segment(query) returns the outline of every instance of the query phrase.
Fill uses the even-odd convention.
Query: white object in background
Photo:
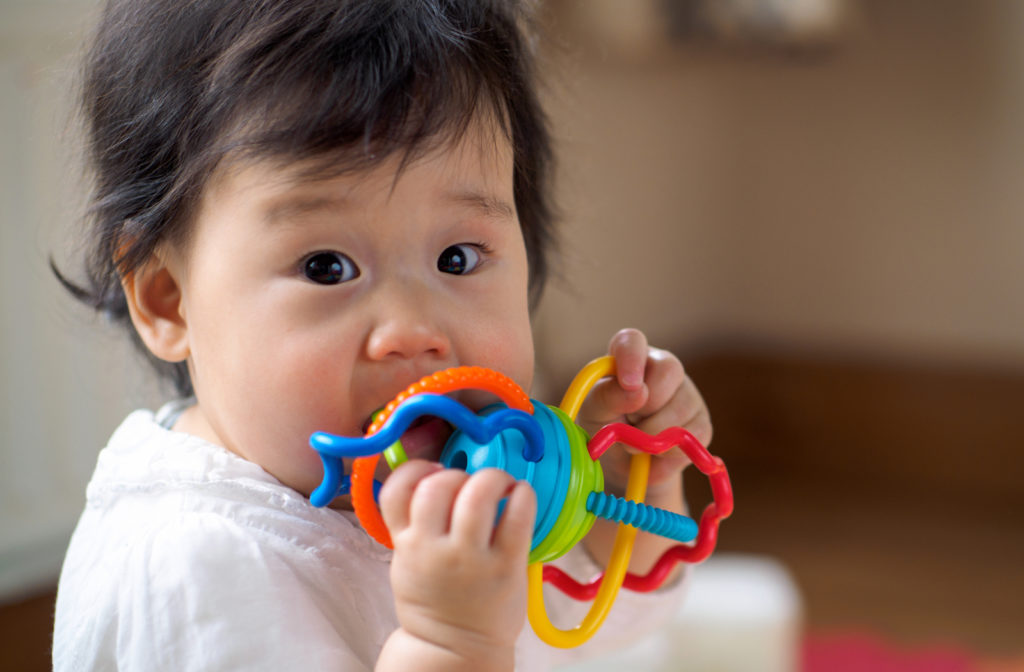
[[[796,672],[799,665],[799,644],[802,627],[802,612],[799,592],[789,572],[777,561],[767,556],[736,554],[717,554],[691,571],[689,589],[681,610],[658,631],[629,647],[596,661],[559,668],[559,672],[672,672],[684,670],[689,672]]]

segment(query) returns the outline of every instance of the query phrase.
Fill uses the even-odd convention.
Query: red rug
[[[804,642],[802,672],[1024,672],[1024,656],[1010,659],[992,659],[979,657],[962,648],[944,644],[911,647],[891,643],[878,636],[862,633],[822,633],[809,635]]]

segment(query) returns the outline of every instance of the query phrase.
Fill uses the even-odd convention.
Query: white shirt
[[[135,411],[123,422],[101,453],[86,495],[86,506],[68,548],[58,588],[53,655],[55,671],[116,670],[372,670],[382,645],[397,625],[389,579],[391,552],[370,539],[351,513],[313,507],[306,498],[278,481],[258,466],[199,438],[163,428],[150,411]],[[620,645],[653,626],[674,609],[682,589],[674,588],[645,596],[622,591],[597,639]],[[598,640],[572,650],[554,649],[539,641],[527,624],[516,645],[516,669],[532,672],[601,652]],[[579,622],[587,608],[546,587],[546,604],[553,621],[562,628]],[[573,549],[560,564],[578,578],[587,578],[597,571],[583,552]]]

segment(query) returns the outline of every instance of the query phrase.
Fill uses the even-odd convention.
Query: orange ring
[[[374,475],[380,455],[376,454],[371,456],[356,458],[353,463],[353,469],[351,477],[351,490],[353,506],[358,519],[369,535],[387,548],[394,548],[389,533],[376,506],[373,495],[373,487]]]
[[[505,375],[493,370],[476,366],[464,366],[442,370],[424,377],[398,394],[375,419],[367,431],[367,436],[376,433],[399,405],[411,396],[423,393],[437,393],[441,394],[461,389],[478,389],[491,392],[511,408],[533,413],[533,405],[529,398],[519,385]]]
[[[366,434],[368,436],[377,433],[400,404],[413,395],[425,393],[445,393],[461,389],[479,389],[492,393],[511,408],[533,413],[533,405],[528,396],[517,383],[504,374],[482,367],[470,366],[449,368],[424,377],[397,395],[372,422]],[[373,477],[380,454],[354,459],[351,481],[351,491],[353,506],[358,519],[368,533],[377,541],[388,548],[393,548],[390,535],[377,507],[373,495]]]

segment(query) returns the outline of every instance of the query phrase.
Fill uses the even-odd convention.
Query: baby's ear
[[[147,347],[156,357],[169,362],[183,362],[189,355],[187,327],[182,304],[182,294],[178,279],[179,275],[174,264],[170,264],[159,254],[154,254],[147,262],[135,270],[122,275],[122,283],[131,319],[137,332]]]

